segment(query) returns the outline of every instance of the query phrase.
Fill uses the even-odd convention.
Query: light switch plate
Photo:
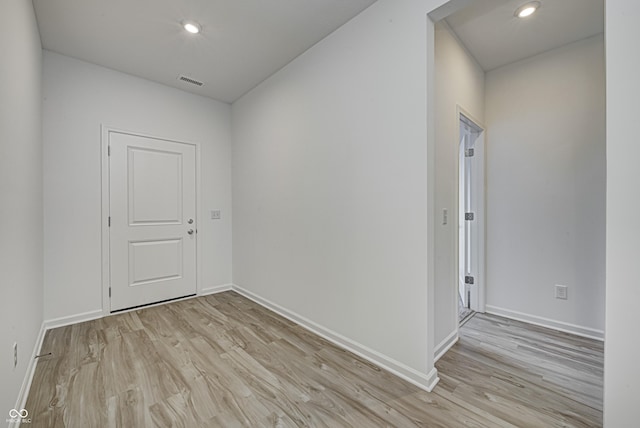
[[[212,210],[211,213],[211,219],[220,219],[221,217],[221,211],[219,210]]]
[[[568,296],[568,287],[565,285],[560,285],[556,284],[555,287],[555,298],[560,299],[567,300]]]

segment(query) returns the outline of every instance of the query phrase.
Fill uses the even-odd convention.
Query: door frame
[[[196,225],[200,225],[200,221],[204,220],[201,207],[201,145],[197,142],[191,142],[178,139],[161,137],[151,134],[126,130],[101,124],[101,260],[102,310],[103,316],[111,315],[111,309],[109,293],[110,281],[110,233],[108,221],[110,211],[109,158],[108,150],[110,133],[118,133],[170,142],[195,146],[196,167]],[[196,296],[202,295],[202,240],[196,234]],[[129,310],[122,310],[117,313],[127,312]],[[149,306],[154,306],[153,302]]]
[[[482,167],[477,178],[479,182],[482,195],[477,200],[476,220],[477,224],[479,245],[478,250],[477,294],[472,292],[470,308],[476,312],[484,313],[486,308],[486,196],[487,192],[486,175],[487,165],[486,146],[486,128],[483,123],[459,105],[456,105],[456,154],[456,169],[454,208],[456,226],[454,230],[454,261],[455,295],[456,299],[454,308],[458,307],[459,271],[460,259],[459,254],[459,226],[458,221],[460,214],[459,200],[460,196],[460,184],[459,180],[460,174],[460,121],[462,115],[470,120],[482,130],[475,144],[481,146],[479,163]],[[457,318],[457,308],[455,313]]]

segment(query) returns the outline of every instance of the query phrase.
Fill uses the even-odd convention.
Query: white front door
[[[193,145],[109,131],[109,143],[110,269],[110,311],[114,311],[196,294],[196,151]]]

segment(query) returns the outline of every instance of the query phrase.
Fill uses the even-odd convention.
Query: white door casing
[[[196,149],[194,145],[119,132],[108,131],[109,167],[109,261],[110,312],[195,294],[197,290],[196,271],[197,238],[196,197]]]

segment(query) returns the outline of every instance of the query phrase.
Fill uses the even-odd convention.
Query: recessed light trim
[[[182,23],[184,29],[188,32],[192,34],[198,34],[201,30],[201,26],[197,22],[189,20],[182,21]]]
[[[515,11],[514,15],[519,18],[525,18],[530,16],[536,12],[541,5],[540,1],[533,1],[525,4],[521,6]]]

